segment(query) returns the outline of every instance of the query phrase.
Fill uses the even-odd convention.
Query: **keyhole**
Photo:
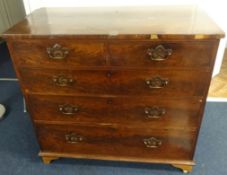
[[[106,75],[108,78],[112,77],[112,71],[108,71]]]
[[[107,104],[112,104],[113,102],[113,100],[111,99],[107,99]]]

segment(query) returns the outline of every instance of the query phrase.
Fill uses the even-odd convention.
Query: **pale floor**
[[[210,97],[221,98],[226,98],[227,100],[227,49],[226,49],[222,65],[220,73],[217,75],[212,79],[210,87],[208,96]]]

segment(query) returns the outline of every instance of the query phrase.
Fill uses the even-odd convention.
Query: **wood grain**
[[[129,129],[125,127],[121,128],[109,127],[97,127],[86,125],[44,125],[36,124],[36,128],[40,145],[42,151],[69,153],[100,155],[106,155],[116,157],[126,157],[134,159],[166,159],[183,160],[187,161],[192,159],[193,152],[194,134],[193,132],[186,132],[171,130],[152,130],[149,128],[140,128]],[[149,138],[151,137],[155,137],[162,141],[161,146],[157,148],[147,148],[143,142],[143,139]],[[68,143],[65,139],[65,135],[70,133],[74,133],[78,135],[84,139],[76,143]]]
[[[31,37],[53,36],[63,36],[61,35],[77,38],[86,38],[90,39],[95,38],[110,38],[127,39],[131,38],[138,39],[150,39],[153,34],[157,35],[158,39],[205,39],[220,38],[224,36],[224,32],[199,8],[194,6],[151,6],[149,7],[109,7],[101,8],[103,7],[69,8],[42,8],[35,11],[22,21],[7,31],[4,35],[4,37]]]
[[[29,110],[34,121],[41,123],[94,123],[98,125],[118,125],[127,126],[146,127],[160,129],[160,128],[171,129],[196,130],[199,121],[198,112],[201,106],[202,98],[156,98],[146,97],[142,98],[136,97],[89,97],[67,96],[53,96],[33,95],[29,95],[28,102]],[[152,106],[164,108],[166,113],[156,118],[149,117],[145,112],[145,109]],[[73,106],[78,106],[79,110],[71,115],[62,113],[58,107],[66,104]]]
[[[216,40],[208,42],[197,41],[179,42],[170,41],[168,42],[157,42],[153,41],[153,42],[123,41],[121,43],[114,41],[109,42],[110,58],[110,65],[115,66],[132,67],[151,68],[198,68],[203,67],[210,68],[212,64],[211,59],[215,57],[216,52],[218,44]],[[172,49],[172,54],[165,59],[167,60],[159,61],[151,60],[147,53],[148,49],[153,49],[159,45],[161,45],[168,49]]]
[[[104,42],[100,41],[77,41],[70,39],[42,38],[44,39],[36,39],[16,40],[11,43],[14,50],[17,54],[18,59],[16,60],[16,64],[21,65],[19,66],[39,67],[58,68],[86,66],[106,66],[106,60],[104,48]],[[60,60],[58,59],[52,59],[48,56],[47,49],[52,47],[56,44],[60,44],[64,48],[68,49],[69,53],[65,58]]]
[[[122,70],[82,70],[78,71],[64,70],[38,69],[28,69],[24,68],[19,70],[22,76],[21,80],[25,89],[30,93],[60,94],[71,95],[129,95],[136,96],[140,93],[140,96],[162,96],[162,97],[167,95],[172,96],[202,96],[204,93],[204,85],[208,82],[207,78],[207,74],[210,74],[210,72],[204,71],[194,71],[158,70],[144,70],[136,71],[128,70],[130,71]],[[160,77],[163,79],[168,79],[168,83],[165,87],[161,88],[151,88],[146,84],[146,80],[151,80],[156,77]],[[61,87],[55,84],[52,78],[58,76],[64,75],[67,79],[71,79],[74,81],[71,85]],[[108,74],[112,74],[109,76]]]

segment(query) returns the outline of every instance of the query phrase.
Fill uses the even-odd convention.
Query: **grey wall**
[[[0,0],[0,33],[4,32],[6,30],[10,27],[24,18],[26,14],[25,15],[24,3],[23,5],[23,0]]]

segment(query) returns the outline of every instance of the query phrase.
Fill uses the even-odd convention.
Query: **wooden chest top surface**
[[[201,10],[197,7],[193,6],[154,6],[150,7],[112,7],[62,8],[42,8],[35,11],[29,15],[22,21],[11,28],[2,36],[7,37],[40,37],[52,35],[57,36],[73,36],[101,38],[107,38],[112,37],[121,39],[126,37],[133,38],[145,39],[156,38],[157,36],[162,39],[187,39],[198,39],[220,38],[224,36],[224,32]]]

